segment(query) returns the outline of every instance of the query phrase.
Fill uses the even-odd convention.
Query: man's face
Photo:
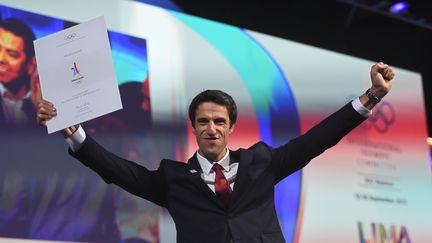
[[[194,132],[199,148],[199,153],[210,161],[219,161],[225,154],[229,136],[234,131],[234,126],[231,127],[227,108],[212,102],[203,102],[197,107],[196,111]]]
[[[24,41],[22,37],[17,36],[11,32],[0,28],[0,83],[8,84],[14,81],[24,75],[29,74],[30,71],[28,69],[26,52],[25,54],[24,50]]]

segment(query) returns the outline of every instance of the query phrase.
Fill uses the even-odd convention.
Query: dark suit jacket
[[[273,148],[262,142],[257,143],[250,148],[231,151],[231,160],[240,162],[229,207],[227,210],[200,177],[201,168],[195,156],[189,159],[188,164],[165,159],[161,161],[159,168],[155,171],[151,171],[133,162],[122,159],[102,148],[92,138],[87,137],[81,149],[75,153],[69,150],[73,156],[95,171],[108,183],[113,183],[138,196],[146,199],[168,209],[175,221],[177,232],[177,241],[181,243],[210,243],[237,242],[254,243],[263,242],[274,243],[285,242],[277,218],[274,205],[274,185],[290,174],[302,168],[312,159],[334,145],[345,135],[365,119],[353,109],[350,103],[301,136],[278,148]]]

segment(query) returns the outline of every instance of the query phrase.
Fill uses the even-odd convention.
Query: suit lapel
[[[233,208],[236,204],[241,198],[242,194],[246,191],[248,185],[251,180],[249,174],[250,165],[252,161],[252,154],[245,150],[239,150],[235,151],[230,151],[231,156],[230,158],[231,162],[238,162],[239,165],[235,181],[234,188],[231,198],[230,203],[230,208]]]
[[[193,182],[199,190],[203,193],[208,196],[208,198],[219,206],[223,208],[225,208],[221,201],[219,199],[216,195],[205,183],[201,177],[202,170],[201,166],[200,166],[195,153],[195,155],[191,157],[188,161],[187,166]]]

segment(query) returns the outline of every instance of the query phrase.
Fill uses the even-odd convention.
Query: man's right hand
[[[39,102],[37,109],[37,122],[40,126],[45,127],[47,126],[47,121],[51,119],[57,115],[56,109],[52,103],[48,101],[42,99],[41,102]]]
[[[47,126],[47,121],[51,119],[57,115],[56,109],[52,103],[48,101],[42,99],[40,103],[38,104],[37,113],[37,122],[40,126],[45,127]],[[76,125],[69,127],[62,130],[61,133],[62,133],[64,137],[68,137],[72,135],[79,127],[79,125]]]

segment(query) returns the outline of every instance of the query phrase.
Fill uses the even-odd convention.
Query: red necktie
[[[222,166],[216,163],[215,163],[212,168],[216,175],[215,176],[215,192],[216,194],[225,206],[227,209],[228,207],[230,198],[231,190],[229,183],[225,177],[222,171]]]

